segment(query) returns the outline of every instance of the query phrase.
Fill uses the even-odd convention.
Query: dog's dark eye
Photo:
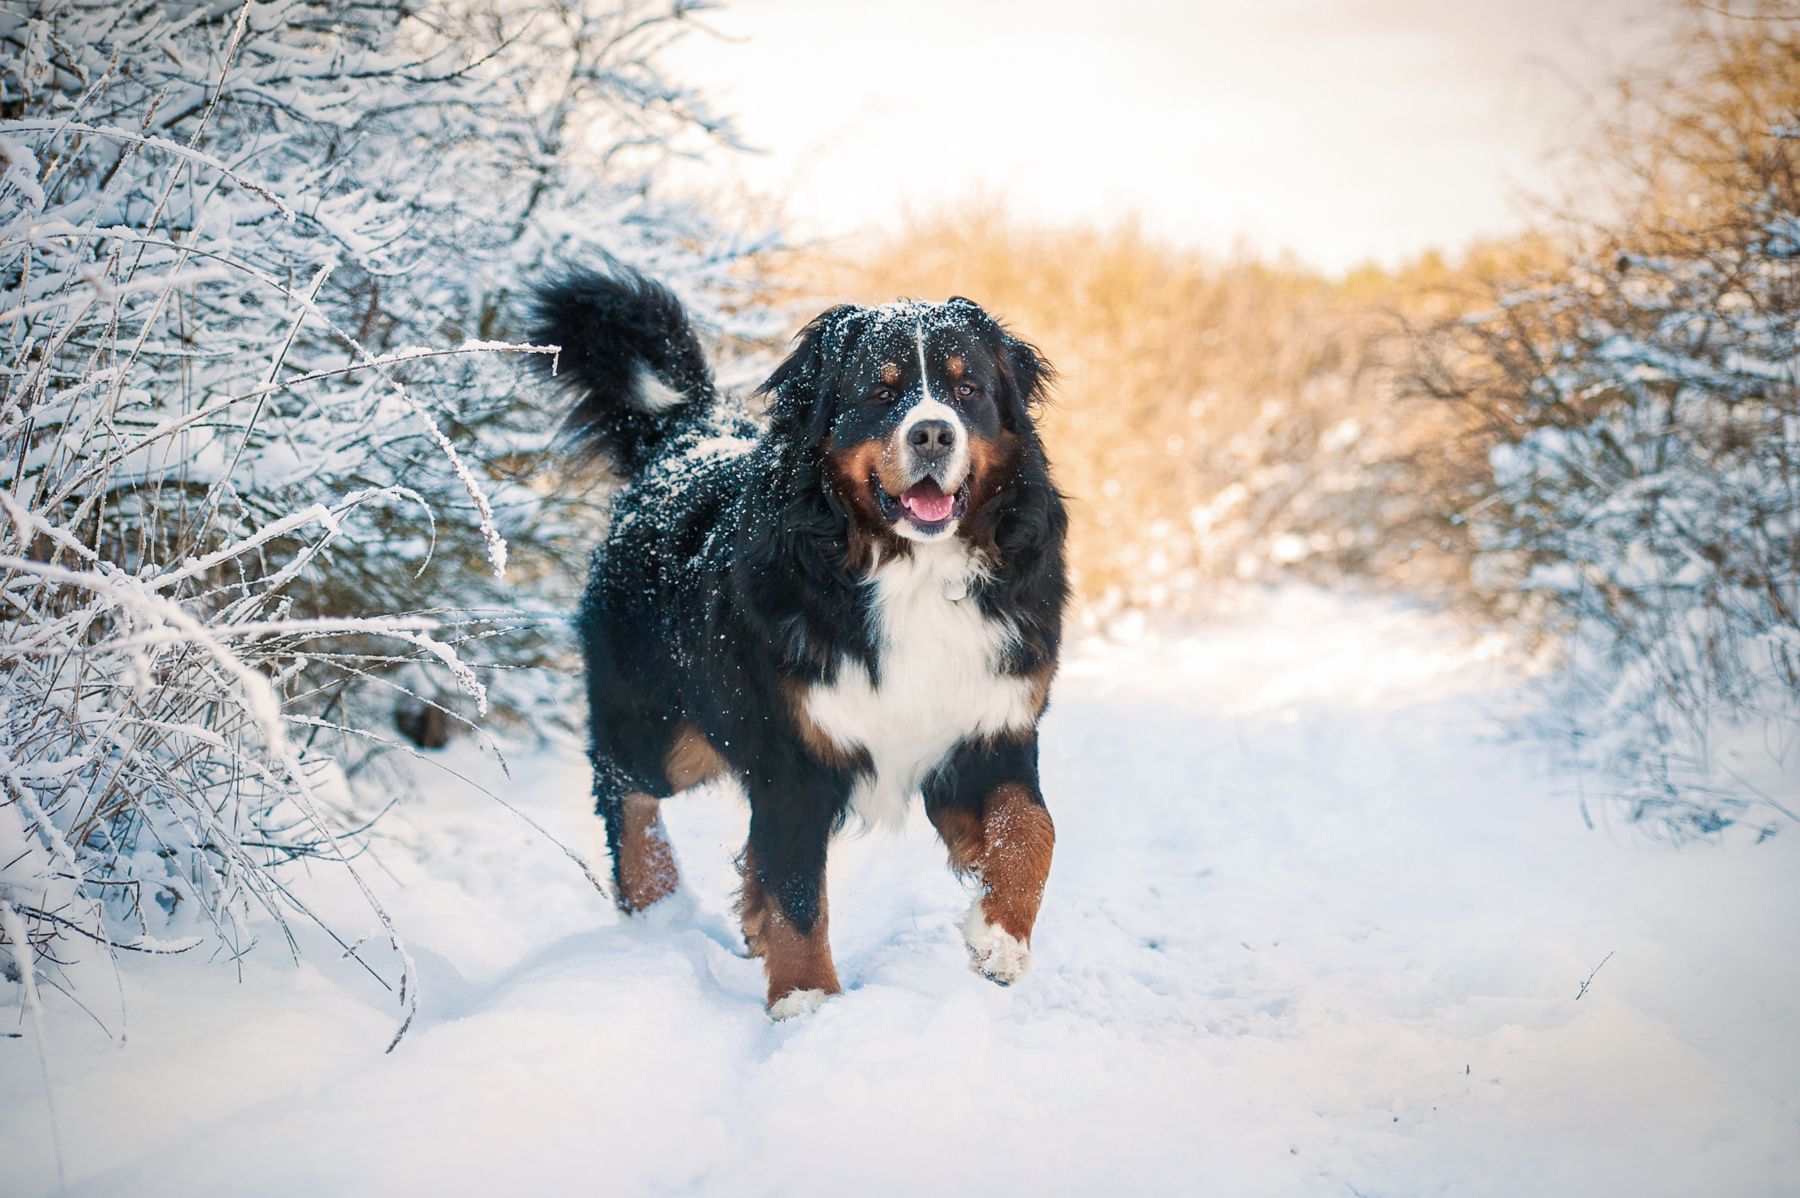
[[[890,387],[881,387],[874,390],[870,397],[873,402],[884,403],[892,403],[896,397],[896,392]]]
[[[955,396],[962,399],[966,399],[970,398],[975,394],[976,388],[972,385],[968,383],[959,383],[954,389]]]

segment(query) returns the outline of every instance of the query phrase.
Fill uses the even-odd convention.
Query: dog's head
[[[823,454],[832,484],[863,532],[921,542],[945,539],[1010,485],[1021,445],[1035,438],[1032,418],[1051,374],[1040,355],[972,301],[958,297],[941,304],[904,302],[871,309],[848,305],[823,312],[803,329],[795,349],[764,385],[777,428]]]

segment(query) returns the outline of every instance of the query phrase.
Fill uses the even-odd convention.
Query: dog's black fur
[[[955,746],[922,783],[927,810],[943,828],[952,808],[980,821],[997,785],[1014,785],[1041,809],[1035,724],[1055,669],[1066,590],[1063,551],[1067,518],[1032,420],[1051,373],[1039,354],[969,300],[889,309],[835,308],[814,319],[760,391],[770,401],[765,428],[718,395],[702,349],[678,300],[653,281],[618,269],[570,274],[538,293],[534,339],[562,347],[553,370],[575,400],[564,429],[576,452],[604,456],[626,484],[614,500],[610,530],[595,556],[580,610],[598,811],[604,820],[623,906],[634,907],[623,872],[632,851],[626,796],[666,797],[684,781],[669,763],[678,743],[703,737],[702,755],[739,778],[751,804],[745,886],[801,939],[822,933],[826,849],[871,758],[856,746],[823,742],[799,696],[859,664],[879,685],[885,647],[873,612],[872,573],[920,549],[893,520],[901,501],[881,483],[896,467],[876,450],[893,444],[902,395],[946,393],[980,459],[961,488],[954,537],[985,566],[965,600],[1013,631],[997,673],[1042,682],[1029,726],[1007,735],[971,736]],[[923,381],[927,347],[960,373]],[[773,958],[770,1003],[784,997]]]

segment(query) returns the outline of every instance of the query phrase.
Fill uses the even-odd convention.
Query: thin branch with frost
[[[1614,955],[1614,951],[1609,951],[1580,984],[1575,1000],[1579,1001],[1588,991],[1594,979],[1600,970]]]

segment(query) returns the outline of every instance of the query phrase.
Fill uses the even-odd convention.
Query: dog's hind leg
[[[614,902],[625,913],[638,913],[673,893],[679,884],[679,871],[660,815],[658,799],[620,780],[616,772],[597,762],[595,772],[595,806],[604,823],[613,870]]]
[[[651,780],[634,783],[629,775],[606,760],[595,759],[595,805],[605,824],[613,866],[615,903],[626,913],[639,912],[674,893],[679,883],[678,867],[660,815],[661,799],[727,772],[727,764],[697,728],[685,722],[677,725],[675,734],[661,761],[662,784],[651,793]]]

